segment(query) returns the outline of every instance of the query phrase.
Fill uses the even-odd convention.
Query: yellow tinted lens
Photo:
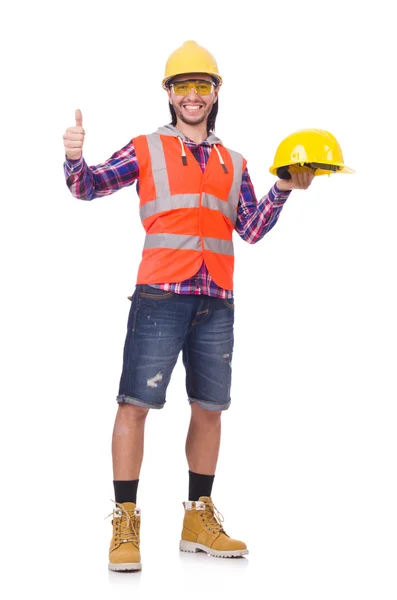
[[[183,96],[188,95],[192,87],[198,95],[209,95],[212,91],[212,82],[208,81],[198,81],[188,80],[190,81],[175,82],[172,84],[173,90],[175,94]]]
[[[211,82],[203,81],[198,81],[195,86],[195,90],[198,95],[207,95],[211,93],[212,91],[212,84]]]
[[[192,86],[189,86],[189,82],[179,82],[171,84],[173,85],[173,90],[176,95],[183,95],[183,96],[188,94]]]

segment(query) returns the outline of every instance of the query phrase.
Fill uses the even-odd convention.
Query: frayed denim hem
[[[165,402],[161,404],[157,404],[145,402],[143,402],[135,398],[125,395],[121,395],[117,396],[116,400],[119,404],[126,403],[145,408],[161,409],[165,406]]]
[[[200,407],[206,410],[214,411],[218,411],[227,410],[230,406],[231,402],[226,403],[222,404],[218,404],[212,403],[205,401],[192,398],[189,397],[188,400],[190,405],[194,403],[197,403]]]

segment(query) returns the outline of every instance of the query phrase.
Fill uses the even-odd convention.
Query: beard
[[[212,109],[212,105],[202,112],[204,113],[199,117],[194,115],[186,116],[182,110],[174,105],[173,107],[175,111],[177,118],[184,123],[188,125],[200,125],[206,121]]]
[[[177,112],[177,115],[181,121],[188,125],[199,125],[206,121],[207,116],[208,115],[204,114],[198,119],[185,117],[183,114],[178,114]]]

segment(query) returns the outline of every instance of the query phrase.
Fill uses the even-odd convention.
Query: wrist
[[[79,157],[72,157],[70,156],[66,153],[65,155],[67,159],[69,162],[73,162],[75,163],[81,160],[82,155],[81,153]]]
[[[289,192],[293,189],[289,186],[291,186],[291,182],[288,180],[281,179],[277,179],[276,183],[275,184],[276,189],[280,192]]]

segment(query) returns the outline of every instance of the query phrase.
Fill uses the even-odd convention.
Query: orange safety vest
[[[241,155],[222,146],[213,147],[204,172],[190,150],[184,146],[182,138],[155,133],[133,139],[140,172],[138,190],[140,201],[140,215],[146,236],[137,278],[137,284],[182,282],[196,274],[204,260],[211,277],[217,285],[228,290],[233,290],[234,255],[232,236],[236,221],[242,176],[247,163]]]

